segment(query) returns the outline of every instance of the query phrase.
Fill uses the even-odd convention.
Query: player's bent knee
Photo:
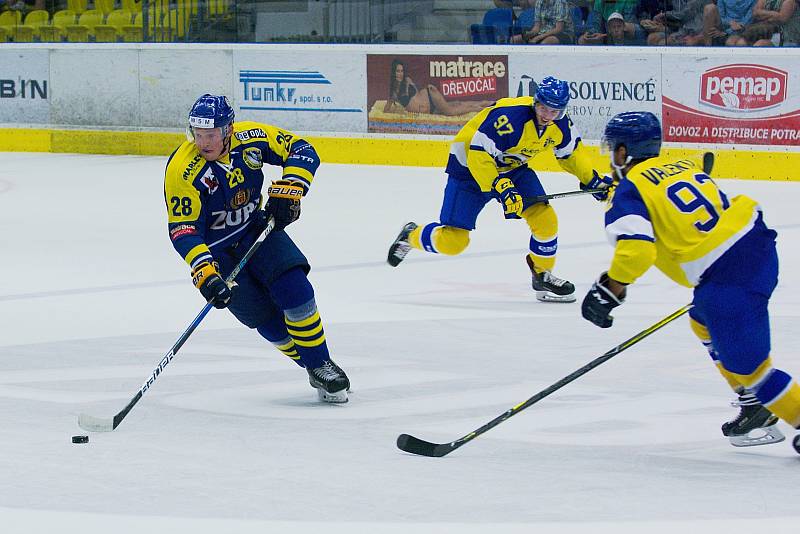
[[[437,251],[442,254],[451,255],[456,255],[461,253],[468,247],[470,240],[469,231],[464,229],[447,226],[443,226],[437,230],[435,238]]]
[[[531,229],[536,235],[547,236],[552,236],[557,234],[558,230],[558,221],[556,213],[550,204],[544,203],[539,203],[531,206],[524,210],[522,215]]]

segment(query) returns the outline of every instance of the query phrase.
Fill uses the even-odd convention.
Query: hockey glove
[[[200,291],[206,301],[212,303],[217,309],[222,309],[227,307],[232,297],[232,287],[227,284],[219,274],[216,262],[212,262],[204,261],[195,267],[192,272],[192,279],[194,284]]]
[[[498,200],[503,205],[504,211],[504,217],[507,219],[516,219],[520,218],[523,208],[523,200],[512,181],[506,177],[497,177],[492,184],[492,189]]]
[[[597,201],[603,201],[607,200],[610,189],[614,182],[610,176],[605,175],[601,176],[595,169],[593,177],[587,184],[580,183],[580,190],[595,189],[603,189],[603,191],[591,194]]]
[[[592,286],[583,301],[581,310],[583,317],[601,328],[608,328],[612,326],[613,322],[613,318],[610,314],[611,310],[623,303],[626,295],[625,289],[620,296],[616,296],[608,287],[609,279],[607,272],[603,272],[600,277]]]
[[[281,230],[299,218],[300,214],[300,200],[304,194],[304,190],[302,186],[294,182],[287,180],[279,180],[272,183],[268,189],[268,200],[265,210],[268,215],[274,217],[275,221],[275,230]]]

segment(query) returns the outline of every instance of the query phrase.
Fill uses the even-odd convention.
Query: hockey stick
[[[431,457],[441,457],[446,455],[525,409],[534,404],[630,347],[637,343],[689,311],[693,305],[688,304],[649,327],[597,358],[523,402],[515,406],[474,431],[452,442],[439,444],[426,441],[407,434],[401,434],[397,439],[397,446],[403,451],[419,455]]]
[[[525,199],[532,203],[537,203],[546,201],[552,199],[560,198],[578,195],[587,194],[593,194],[605,191],[605,189],[598,189],[585,189],[566,192],[552,194],[538,195],[533,197],[529,197]]]
[[[213,307],[212,303],[208,302],[161,360],[148,379],[144,382],[135,395],[123,409],[111,418],[97,417],[81,413],[78,418],[78,424],[83,430],[95,432],[110,432],[117,428],[122,421],[148,390],[194,331]],[[274,219],[270,218],[261,238],[254,243],[242,258],[226,279],[227,283],[231,283],[273,229],[275,224]]]
[[[593,194],[606,191],[606,189],[595,188],[597,189],[584,189],[566,192],[551,194],[540,195],[528,198],[529,202],[536,203],[543,202],[548,200],[584,194]],[[710,175],[713,169],[715,161],[715,155],[711,152],[704,152],[702,162],[703,173]]]
[[[702,166],[703,172],[709,176],[712,171],[714,166],[715,160],[715,155],[711,152],[705,152],[703,155]]]

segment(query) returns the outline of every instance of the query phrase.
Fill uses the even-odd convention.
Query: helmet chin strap
[[[624,168],[628,166],[628,165],[632,159],[630,156],[627,156],[624,164],[620,166],[615,163],[615,155],[612,150],[610,157],[610,161],[611,165],[614,170],[615,174],[620,182],[625,176],[623,172]]]

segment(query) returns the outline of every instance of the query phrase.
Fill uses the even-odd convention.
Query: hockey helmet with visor
[[[534,105],[539,104],[544,107],[545,111],[549,111],[552,118],[549,120],[557,120],[564,117],[570,99],[569,88],[567,82],[548,75],[537,85],[534,97]]]
[[[226,138],[231,132],[235,116],[234,110],[225,96],[220,96],[208,94],[203,94],[194,104],[189,113],[189,125],[187,129],[187,136],[190,141],[194,141],[194,129],[205,129],[220,128],[220,132],[223,138]]]
[[[618,178],[622,180],[622,169],[633,161],[642,160],[658,156],[660,152],[662,143],[662,131],[659,119],[652,112],[638,111],[620,113],[611,118],[605,128],[601,143],[601,153],[609,153],[612,167]],[[618,165],[615,159],[615,152],[620,146],[624,146],[627,154],[625,161]]]

